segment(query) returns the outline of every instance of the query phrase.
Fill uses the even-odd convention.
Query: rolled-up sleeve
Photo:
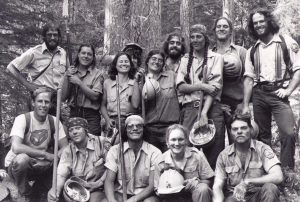
[[[92,91],[93,90],[95,92],[101,93],[102,95],[103,91],[103,87],[102,84],[104,79],[101,73],[96,73],[98,74],[93,85]]]
[[[33,56],[33,49],[29,49],[18,57],[14,59],[11,63],[14,67],[20,71],[21,71],[27,68],[28,65],[32,62]]]
[[[218,179],[227,179],[227,175],[225,169],[225,165],[223,159],[222,153],[220,153],[217,159],[215,171],[215,178]]]
[[[212,65],[211,70],[209,74],[208,76],[207,74],[207,80],[208,84],[210,84],[218,88],[218,89],[222,89],[223,83],[223,65],[224,63],[223,58],[224,57],[219,54],[215,54],[215,56],[208,58],[211,60],[213,60],[213,67]]]
[[[116,173],[117,173],[118,169],[118,162],[117,164],[118,158],[118,145],[116,145],[112,147],[111,148],[108,152],[106,158],[106,160],[105,167]]]
[[[188,58],[186,57],[182,57],[180,61],[179,69],[178,72],[176,80],[176,86],[178,87],[180,84],[185,83],[186,83],[184,79],[184,78],[187,73],[187,68]]]
[[[63,151],[61,157],[57,170],[57,175],[59,175],[67,179],[71,172],[73,160],[72,157],[71,149],[69,144]]]

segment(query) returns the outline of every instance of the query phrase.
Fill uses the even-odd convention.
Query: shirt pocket
[[[164,82],[166,83],[163,83],[160,85],[161,93],[160,93],[163,97],[168,98],[173,98],[177,96],[176,93],[175,88],[173,83],[169,82]]]
[[[250,162],[249,165],[248,176],[252,178],[257,177],[259,177],[263,175],[264,174],[264,170],[263,165],[261,161],[257,161],[259,162]]]
[[[193,165],[186,167],[184,170],[184,174],[186,179],[190,179],[194,177],[199,177],[198,174],[197,165]]]
[[[225,170],[228,176],[227,180],[228,180],[227,184],[234,186],[240,182],[239,175],[239,170],[238,166],[229,166],[225,167]]]

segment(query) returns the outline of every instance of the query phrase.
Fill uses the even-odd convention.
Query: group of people
[[[296,133],[294,129],[295,122],[288,98],[300,83],[300,56],[298,43],[289,36],[279,34],[279,27],[269,10],[260,9],[251,13],[248,22],[249,34],[258,41],[248,50],[232,42],[233,24],[228,18],[221,17],[216,20],[213,28],[216,36],[216,44],[211,47],[205,26],[201,24],[191,26],[188,53],[185,40],[178,32],[170,33],[161,50],[154,49],[149,52],[142,67],[140,55],[143,49],[138,44],[132,44],[116,54],[111,62],[107,78],[103,76],[97,67],[94,46],[81,44],[74,64],[69,65],[66,52],[58,46],[61,36],[60,29],[53,25],[46,25],[43,30],[44,43],[28,50],[9,64],[7,68],[12,75],[32,92],[32,101],[33,111],[16,117],[11,133],[12,145],[4,163],[8,173],[18,187],[19,192],[25,199],[35,194],[34,187],[44,186],[48,193],[48,201],[58,201],[60,197],[68,192],[66,184],[71,176],[79,177],[81,183],[90,193],[89,201],[123,201],[124,186],[128,201],[216,201],[279,201],[279,193],[278,186],[283,180],[282,168],[294,168],[295,139]],[[71,108],[71,117],[65,121],[65,126],[59,123],[59,163],[57,169],[57,189],[51,188],[51,174],[52,169],[55,122],[54,103],[57,88],[62,88],[62,99],[67,100]],[[279,161],[271,148],[271,122],[273,115],[280,131],[281,149]],[[190,133],[203,134],[213,129],[214,138],[208,145],[192,147],[190,140]],[[101,116],[105,119],[106,129],[117,131],[121,137],[120,143],[101,135]],[[254,119],[258,125],[259,134],[255,140],[249,106],[250,100],[253,104]],[[230,145],[225,148],[225,133],[226,129]],[[30,184],[33,179],[34,185]]]

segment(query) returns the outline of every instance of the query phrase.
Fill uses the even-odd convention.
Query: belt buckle
[[[194,101],[193,104],[194,108],[198,108],[200,105],[200,101]]]

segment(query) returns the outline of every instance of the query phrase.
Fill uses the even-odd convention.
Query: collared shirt
[[[53,89],[56,89],[63,79],[64,74],[66,70],[66,66],[67,62],[66,57],[66,53],[64,49],[58,46],[56,51],[53,55],[47,48],[45,43],[44,43],[31,48],[15,59],[10,63],[15,67],[22,73],[28,74],[28,79],[32,78],[33,82],[38,85],[44,85]],[[35,80],[36,76],[46,68],[50,63],[50,65],[44,73]],[[51,63],[52,56],[54,58]]]
[[[104,172],[105,170],[104,164],[106,151],[104,145],[105,139],[102,137],[94,136],[88,133],[88,139],[86,148],[83,150],[79,150],[76,145],[71,141],[68,146],[63,150],[59,164],[57,170],[57,174],[67,179],[70,175],[73,176],[80,177],[86,180],[86,176],[91,172],[95,171],[95,170],[99,171],[100,170]],[[95,181],[99,179],[89,179]],[[100,177],[103,175],[97,175]]]
[[[129,147],[128,141],[124,143],[124,157],[125,167],[127,186],[127,194],[135,195],[138,194],[146,188],[149,184],[149,179],[150,171],[154,171],[154,163],[157,158],[161,153],[159,149],[152,145],[144,141],[141,148],[136,157],[133,150],[133,149]],[[119,145],[114,145],[109,151],[107,155],[105,166],[109,169],[117,174],[117,183],[115,187],[115,191],[122,193],[122,177],[120,172],[121,166],[119,156]]]
[[[159,82],[160,87],[160,91],[157,95],[153,100],[146,100],[145,104],[146,114],[146,124],[153,124],[158,123],[163,124],[178,123],[180,114],[179,104],[177,96],[175,80],[175,73],[172,71],[162,71],[156,80]]]
[[[135,111],[131,104],[131,102],[134,86],[135,81],[131,79],[129,79],[127,83],[123,86],[120,85],[120,90],[119,88],[120,94],[120,111],[122,116],[127,116],[131,113],[134,113]],[[104,83],[104,91],[106,91],[107,99],[107,111],[109,116],[116,116],[117,114],[117,101],[116,84],[116,80],[107,79]]]
[[[270,42],[266,44],[260,40],[256,42],[255,46],[257,46],[256,51],[259,50],[260,78],[261,82],[265,81],[272,82],[276,81],[276,45],[281,42],[279,34],[275,34]],[[286,43],[290,58],[291,64],[292,64],[291,69],[294,72],[300,69],[300,55],[299,46],[296,41],[287,35],[283,35]],[[245,64],[245,71],[244,76],[248,77],[253,78],[255,83],[257,82],[256,74],[250,57],[251,47],[247,52]],[[282,79],[284,75],[286,69],[286,65],[284,61],[281,45],[279,49],[281,57],[280,59],[281,63],[281,73],[280,78]]]
[[[208,52],[207,61],[207,82],[208,84],[216,86],[219,90],[218,96],[217,94],[215,98],[219,101],[220,101],[220,99],[223,82],[223,59],[221,55],[213,52],[209,50]],[[201,66],[203,62],[203,60],[199,60],[198,58],[194,56],[189,76],[190,76],[191,84],[196,84],[201,82],[198,77],[202,70]],[[187,70],[188,60],[189,54],[187,54],[181,58],[180,65],[176,81],[177,88],[181,83],[186,83],[184,79],[185,75],[187,74]],[[184,104],[199,100],[200,98],[200,91],[195,91],[190,94],[184,94],[183,97],[182,104]]]
[[[259,141],[255,140],[251,140],[250,148],[248,150],[247,157],[245,163],[244,169],[238,156],[236,152],[234,144],[227,146],[219,155],[217,160],[215,174],[217,178],[226,180],[225,190],[228,192],[233,192],[235,186],[240,183],[242,179],[249,178],[253,178],[260,177],[267,174],[271,168],[275,165],[280,164],[280,162],[277,157],[269,146]],[[249,192],[253,188],[259,185],[249,185]]]
[[[177,74],[179,69],[180,63],[180,59],[178,60],[174,63],[172,63],[170,58],[166,58],[166,60],[164,68],[165,71],[169,71],[167,70],[175,72],[176,76]]]
[[[83,83],[85,85],[89,88],[95,92],[102,94],[103,90],[102,83],[103,85],[103,79],[104,79],[100,71],[100,70],[95,67],[89,67],[87,71],[84,73],[82,73],[78,71],[75,75],[77,75]],[[77,106],[97,110],[101,109],[100,108],[100,101],[98,100],[94,101],[90,99],[82,92],[81,88],[78,88],[77,98]],[[70,99],[74,100],[76,95],[72,92],[72,98]]]
[[[235,65],[236,73],[237,74],[234,74],[230,73],[232,78],[228,78],[224,75],[223,78],[223,82],[222,97],[224,97],[231,98],[237,100],[242,101],[243,97],[243,79],[242,79],[244,72],[244,66],[246,54],[247,50],[243,47],[231,43],[227,50],[222,55],[224,59],[224,62],[228,60],[232,61],[230,62],[235,62],[236,66]],[[217,46],[215,45],[212,50],[212,51],[217,52]],[[224,73],[225,75],[226,73],[226,68],[223,68]],[[234,61],[232,57],[236,57],[237,61]]]
[[[203,152],[193,147],[186,147],[186,150],[184,155],[183,162],[182,166],[180,167],[174,164],[174,161],[171,155],[171,151],[169,150],[164,153],[160,155],[155,164],[155,168],[154,183],[156,189],[158,186],[159,178],[160,176],[162,171],[166,168],[174,168],[182,170],[184,179],[190,179],[195,177],[200,179],[202,180],[206,180],[213,177],[214,176],[214,172],[210,166]]]

